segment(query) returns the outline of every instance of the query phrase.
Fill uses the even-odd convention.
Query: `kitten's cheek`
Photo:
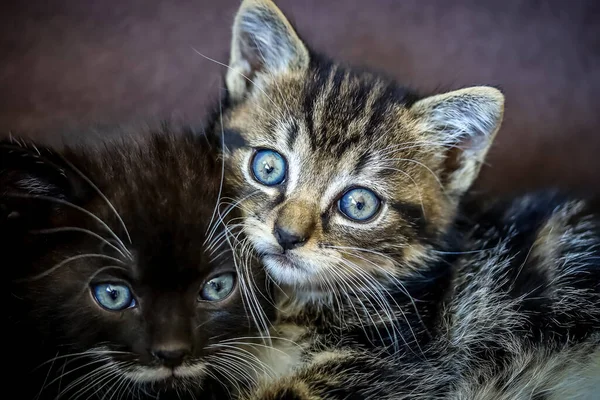
[[[138,339],[133,342],[132,347],[132,352],[138,356],[138,362],[142,364],[150,364],[153,360],[153,356],[149,353],[147,349],[149,349],[150,345],[147,341]]]

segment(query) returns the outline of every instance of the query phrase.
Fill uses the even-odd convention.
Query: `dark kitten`
[[[216,210],[221,198],[228,197],[227,189],[222,187],[223,167],[216,144],[209,144],[203,136],[163,134],[88,147],[53,151],[15,140],[3,142],[0,148],[0,241],[3,271],[11,278],[8,351],[9,385],[19,392],[18,399],[47,398],[125,398],[143,396],[166,398],[182,395],[223,398],[228,391],[246,384],[265,367],[256,356],[258,336],[262,327],[255,315],[269,309],[266,297],[241,292],[249,283],[252,260],[235,260],[224,224],[234,216],[234,211],[225,217]],[[256,285],[265,281],[259,270],[254,273]],[[253,293],[266,292],[259,285]]]

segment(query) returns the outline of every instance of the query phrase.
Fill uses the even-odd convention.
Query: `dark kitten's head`
[[[205,137],[163,134],[143,139],[130,139],[85,149],[72,149],[56,152],[13,140],[2,143],[0,149],[0,226],[3,271],[11,275],[14,308],[11,314],[20,344],[15,350],[19,359],[29,362],[42,352],[56,359],[39,369],[45,374],[50,369],[48,383],[58,384],[57,375],[63,374],[62,389],[67,397],[77,393],[87,398],[95,392],[132,390],[159,391],[170,389],[199,388],[206,377],[224,374],[230,379],[243,368],[232,370],[228,364],[247,364],[246,373],[252,370],[251,357],[240,357],[242,342],[251,342],[266,325],[264,287],[247,288],[265,283],[250,258],[235,259],[230,247],[241,239],[225,232],[225,224],[235,216],[235,210],[226,215],[216,207],[221,200],[231,196],[222,185],[222,162],[218,157],[218,147],[209,147]],[[75,379],[86,374],[87,379]]]
[[[307,48],[279,9],[269,0],[244,0],[235,19],[230,64],[226,79],[231,106],[223,119],[225,138],[239,137],[235,146],[229,146],[228,163],[231,168],[231,180],[242,192],[246,232],[260,254],[270,274],[278,281],[311,290],[345,282],[348,287],[363,286],[373,277],[393,275],[394,279],[412,272],[427,255],[427,246],[446,230],[456,211],[458,200],[474,181],[501,121],[503,112],[503,95],[492,87],[475,87],[423,98],[376,74],[354,70],[316,56]]]

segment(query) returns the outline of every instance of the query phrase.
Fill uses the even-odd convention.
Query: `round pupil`
[[[117,290],[109,287],[108,286],[107,291],[110,297],[113,301],[115,301],[119,298],[120,292]]]
[[[222,282],[218,281],[213,281],[210,283],[212,288],[215,292],[220,292],[223,288]]]
[[[265,160],[263,163],[263,167],[265,172],[268,174],[270,174],[274,169],[274,168],[269,161]]]
[[[354,206],[360,211],[365,207],[366,203],[365,197],[364,194],[358,193],[356,194],[351,196],[351,201]]]

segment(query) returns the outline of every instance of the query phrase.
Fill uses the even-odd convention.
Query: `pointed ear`
[[[496,134],[500,127],[503,116],[504,104],[504,96],[500,91],[494,88],[481,86],[468,88],[426,98],[417,102],[410,108],[417,118],[421,129],[431,136],[431,140],[436,143],[440,143],[444,149],[444,179],[447,183],[447,190],[452,193],[460,195],[466,191],[477,177],[483,162]]]
[[[48,218],[56,212],[67,207],[64,202],[76,203],[84,197],[84,184],[59,155],[46,148],[38,147],[31,143],[15,139],[8,140],[0,142],[0,225],[9,226],[16,228],[21,227],[41,226],[48,222]]]
[[[241,100],[252,90],[253,84],[249,80],[254,81],[256,85],[262,83],[261,79],[267,79],[283,72],[293,70],[307,68],[309,63],[309,53],[289,22],[271,0],[244,0],[235,18],[233,29],[229,69],[226,78],[227,89],[234,100]]]

